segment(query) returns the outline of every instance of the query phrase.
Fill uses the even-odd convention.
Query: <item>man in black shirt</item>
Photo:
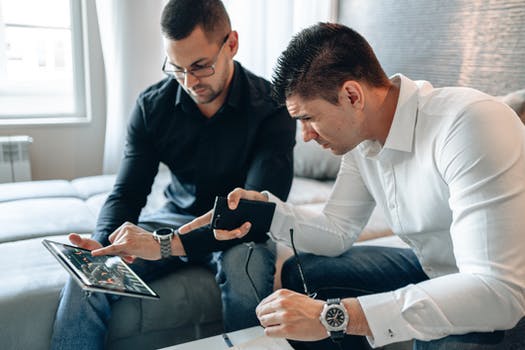
[[[222,293],[225,328],[229,331],[258,324],[254,311],[257,304],[242,266],[247,250],[240,242],[249,241],[251,237],[230,241],[217,241],[209,228],[186,235],[173,234],[173,230],[210,209],[216,195],[226,195],[237,186],[257,190],[269,190],[286,201],[293,177],[292,152],[294,144],[295,124],[284,107],[279,107],[271,100],[269,82],[255,76],[233,60],[238,48],[238,34],[231,30],[228,16],[220,0],[172,0],[164,8],[161,24],[167,56],[162,69],[169,77],[150,87],[140,95],[130,118],[124,155],[114,187],[101,211],[93,239],[83,238],[76,234],[70,234],[71,243],[89,249],[99,249],[111,243],[113,247],[127,237],[134,236],[135,244],[152,254],[140,256],[148,260],[137,259],[135,255],[121,253],[139,275],[148,280],[176,270],[189,261],[202,263],[214,270]],[[54,326],[52,349],[102,349],[114,296],[95,292],[86,298],[80,288],[71,279],[64,287]],[[264,296],[272,292],[275,254],[275,246],[269,241],[257,243],[252,258],[265,262],[253,267],[257,288]],[[170,169],[172,181],[165,191],[168,203],[153,215],[138,217],[145,204],[160,163],[164,163]]]

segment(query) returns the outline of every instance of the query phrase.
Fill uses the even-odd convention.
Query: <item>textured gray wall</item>
[[[430,81],[434,86],[470,86],[494,95],[502,95],[517,89],[525,89],[525,0],[386,0],[340,0],[339,22],[351,27],[361,33],[369,41],[388,75],[399,72],[413,79],[422,79]]]

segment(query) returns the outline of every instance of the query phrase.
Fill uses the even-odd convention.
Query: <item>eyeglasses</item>
[[[223,40],[220,48],[214,59],[212,64],[203,66],[196,65],[195,68],[188,69],[178,69],[170,63],[169,64],[168,59],[166,56],[162,67],[162,71],[167,75],[175,78],[179,80],[184,80],[187,74],[190,74],[197,78],[202,78],[212,76],[215,72],[215,67],[219,56],[226,42],[229,37],[230,33],[228,33]]]
[[[301,262],[299,256],[295,247],[293,235],[293,227],[290,230],[290,240],[294,256],[296,262],[303,288],[304,293],[315,300],[317,293],[309,291],[306,282]],[[245,266],[245,271],[247,275],[256,298],[257,302],[260,303],[261,299],[260,295],[250,274],[248,268],[249,264],[254,248],[254,242],[245,243],[248,248],[248,252],[246,257]]]

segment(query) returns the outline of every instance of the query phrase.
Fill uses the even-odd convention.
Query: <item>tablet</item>
[[[153,299],[159,299],[159,295],[155,292],[143,281],[136,274],[119,256],[92,256],[91,251],[70,245],[44,239],[42,243],[60,263],[83,289],[87,291],[108,293],[126,296]]]

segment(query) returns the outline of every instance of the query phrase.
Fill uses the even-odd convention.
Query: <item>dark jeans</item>
[[[309,254],[299,254],[303,266],[305,278],[310,290],[316,291],[318,299],[354,297],[393,290],[428,279],[412,250],[408,249],[368,246],[356,246],[337,257],[326,257]],[[414,350],[512,350],[525,349],[525,318],[514,329],[507,331],[498,331],[490,333],[472,333],[464,335],[455,335],[432,341],[414,341]],[[353,350],[370,349],[368,343],[364,337],[356,336],[346,336],[341,345],[333,344],[330,339],[314,342],[291,342],[295,349],[349,349]],[[295,261],[293,257],[285,262],[281,275],[283,288],[303,292],[303,287]]]

